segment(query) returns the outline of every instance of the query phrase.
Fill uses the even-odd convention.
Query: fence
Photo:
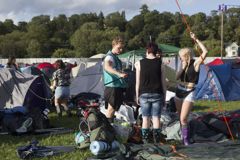
[[[46,62],[53,63],[60,58],[17,58],[16,60],[18,64],[30,64]],[[99,58],[61,58],[64,61],[74,61],[78,64],[85,63],[88,67],[93,65],[97,62],[103,59]],[[179,60],[177,57],[163,57],[163,62],[172,68],[175,69],[177,68]],[[128,66],[130,62],[133,67],[133,65],[132,64],[136,62],[138,59],[131,59],[125,58],[120,60],[127,63]],[[221,58],[219,57],[208,57],[205,59],[205,63],[211,62],[212,61],[217,58]],[[8,59],[0,59],[0,64],[4,64],[3,65],[7,63]],[[226,59],[230,59],[228,58],[223,58]]]

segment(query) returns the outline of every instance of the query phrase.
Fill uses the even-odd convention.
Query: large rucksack
[[[104,141],[111,144],[115,139],[115,131],[111,124],[109,122],[104,114],[100,112],[100,110],[96,108],[90,108],[89,111],[88,109],[84,115],[84,116],[85,117],[80,120],[79,130],[80,128],[80,133],[82,136],[83,141],[77,143],[79,147],[80,148],[84,148],[89,147],[91,142],[94,141]]]

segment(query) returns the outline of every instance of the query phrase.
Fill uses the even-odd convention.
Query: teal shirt
[[[126,81],[122,78],[121,78],[114,74],[108,73],[104,68],[103,66],[103,74],[104,86],[108,87],[112,87],[125,88],[127,87],[127,85]],[[118,71],[121,71],[122,69],[122,64],[119,58],[110,51],[109,50],[107,54],[106,55],[106,56],[110,56],[112,57],[114,61],[113,64],[113,68]]]

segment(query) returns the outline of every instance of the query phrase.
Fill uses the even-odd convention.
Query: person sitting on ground
[[[10,68],[16,70],[18,70],[18,65],[16,63],[16,58],[14,56],[10,56],[8,59],[8,61],[5,67],[6,68]]]
[[[124,79],[127,75],[127,74],[122,72],[122,63],[118,57],[116,56],[121,53],[123,48],[123,40],[121,37],[117,37],[113,39],[112,44],[112,50],[108,52],[106,56],[103,61],[103,76],[105,89],[104,92],[105,105],[107,108],[106,116],[108,119],[110,123],[112,123],[115,112],[116,111],[118,110],[123,102],[123,95],[124,89],[126,86]]]
[[[162,141],[160,124],[161,110],[164,106],[165,102],[166,90],[166,86],[164,68],[161,58],[158,58],[157,55],[159,50],[157,45],[151,41],[147,46],[146,53],[146,58],[145,58],[135,63],[136,73],[136,101],[140,106],[142,110],[142,120],[143,118],[142,127],[142,138],[144,143],[149,143],[150,137],[150,122],[152,119],[153,127],[153,133],[154,143],[159,143],[161,139]]]
[[[62,116],[62,112],[60,107],[61,105],[63,106],[65,111],[66,111],[68,116],[71,116],[71,113],[67,105],[69,97],[70,97],[70,87],[69,89],[70,83],[70,74],[66,69],[65,71],[65,66],[63,61],[62,60],[58,60],[54,63],[56,64],[56,69],[57,69],[53,74],[53,85],[50,87],[53,89],[55,89],[55,99],[54,101],[57,113],[60,118]]]
[[[188,48],[184,48],[179,51],[179,55],[181,63],[180,69],[177,73],[176,77],[178,78],[176,79],[181,81],[177,86],[175,100],[176,107],[178,112],[180,116],[180,121],[183,140],[184,145],[189,145],[189,129],[187,125],[187,119],[190,112],[192,108],[194,100],[194,96],[193,93],[199,77],[200,64],[203,62],[206,57],[208,51],[207,50],[200,40],[197,39],[194,33],[190,33],[191,38],[195,41],[202,51],[202,53],[199,58],[195,60],[193,57],[193,53],[192,49]]]

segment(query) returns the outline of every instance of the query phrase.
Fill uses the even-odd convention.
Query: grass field
[[[19,159],[17,156],[16,152],[16,148],[19,146],[26,145],[33,139],[35,139],[39,141],[40,145],[48,146],[69,145],[73,145],[75,144],[74,139],[74,133],[68,133],[70,134],[66,134],[54,136],[32,136],[34,135],[27,136],[16,136],[4,135],[0,135],[0,154],[1,160],[14,160]],[[228,102],[221,103],[210,101],[199,101],[195,103],[194,111],[199,112],[212,112],[221,110],[233,110],[240,109],[240,101]],[[50,116],[50,120],[52,125],[58,127],[62,126],[65,127],[70,128],[75,130],[75,133],[78,129],[78,125],[79,121],[77,117],[71,117],[71,118],[64,116],[61,119],[57,118],[56,114],[52,113]],[[69,153],[62,155],[49,158],[43,158],[43,160],[49,159],[54,160],[81,160],[85,159],[91,155],[92,154],[88,151],[76,150],[75,152]]]

